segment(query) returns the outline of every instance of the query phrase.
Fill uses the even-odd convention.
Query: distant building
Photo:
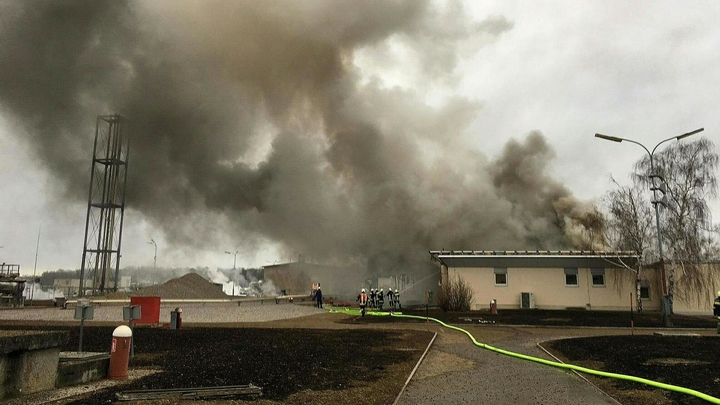
[[[131,285],[131,276],[121,276],[118,285],[118,289],[128,289]]]
[[[71,297],[77,294],[80,286],[80,279],[54,279],[53,286],[54,290],[58,291],[62,291],[66,297]]]
[[[302,262],[292,262],[265,266],[263,266],[263,279],[271,281],[278,290],[285,290],[286,294],[291,295],[312,294],[313,283],[319,283],[325,296],[336,295],[351,295],[359,290],[365,281],[364,276],[365,272],[362,268],[350,266],[326,265]]]

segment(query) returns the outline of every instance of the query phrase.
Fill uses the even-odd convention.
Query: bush
[[[464,279],[458,276],[449,279],[447,284],[441,288],[437,296],[437,303],[444,312],[453,311],[462,312],[470,310],[473,299],[473,292],[469,285],[464,280]]]

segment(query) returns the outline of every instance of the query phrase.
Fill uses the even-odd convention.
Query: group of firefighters
[[[369,294],[367,293],[365,288],[363,288],[358,296],[356,300],[359,304],[363,316],[366,308],[383,310],[383,309],[386,298],[389,305],[390,313],[397,309],[401,309],[400,298],[400,292],[396,289],[393,291],[390,287],[386,294],[383,288],[377,289],[371,288]]]

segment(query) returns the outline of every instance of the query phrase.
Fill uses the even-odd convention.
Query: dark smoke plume
[[[85,200],[95,115],[118,112],[129,120],[125,132],[132,137],[128,205],[165,231],[168,240],[178,246],[207,247],[228,234],[238,241],[271,240],[290,252],[323,259],[377,256],[417,257],[431,249],[555,249],[573,246],[572,217],[580,211],[569,192],[545,173],[553,153],[540,134],[530,134],[523,142],[509,141],[502,156],[492,161],[462,145],[461,138],[481,106],[470,100],[455,97],[440,107],[429,107],[420,91],[384,87],[378,79],[363,80],[352,58],[362,49],[392,50],[391,41],[402,43],[416,59],[427,83],[441,85],[455,83],[454,71],[462,51],[488,43],[513,27],[502,16],[471,22],[458,2],[437,6],[425,1],[132,1],[0,1],[0,112],[26,139],[39,159],[64,187],[64,199]]]

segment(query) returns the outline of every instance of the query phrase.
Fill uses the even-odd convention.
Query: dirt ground
[[[630,313],[630,311],[605,311],[528,309],[516,310],[500,310],[498,314],[492,315],[487,311],[474,311],[461,313],[455,312],[445,312],[435,309],[430,309],[428,315],[444,322],[453,324],[484,323],[506,325],[564,326],[621,327],[630,327],[632,322],[635,327],[642,327],[657,328],[664,327],[664,322],[661,312]],[[671,328],[716,328],[717,319],[710,315],[700,316],[670,315]],[[420,316],[425,316],[427,312],[423,309],[403,310],[403,314],[410,314]]]
[[[643,335],[641,336],[606,336],[558,340],[545,345],[549,350],[568,363],[615,373],[625,374],[692,389],[720,399],[720,378],[716,372],[720,367],[720,336],[658,335]],[[633,382],[613,379],[586,376],[596,385],[617,399],[620,403],[645,405],[658,404],[707,404],[704,400],[688,395],[660,389]]]
[[[352,403],[360,400],[366,404],[387,404],[393,402],[433,336],[431,332],[409,329],[379,329],[369,325],[369,329],[348,328],[346,316],[328,317],[341,322],[326,329],[285,328],[292,324],[303,325],[302,321],[281,321],[285,327],[262,327],[243,325],[188,326],[178,330],[163,328],[135,327],[136,353],[130,364],[131,369],[163,370],[119,387],[113,387],[59,403],[66,404],[106,404],[114,401],[117,391],[221,386],[253,384],[263,388],[262,400],[250,402],[254,404],[329,404]],[[84,327],[83,336],[83,351],[107,352],[114,326]],[[2,328],[21,328],[67,330],[71,336],[64,350],[70,351],[77,350],[79,334],[78,326],[55,325],[51,326],[14,324]],[[240,399],[220,401],[214,403],[246,403]],[[372,322],[369,316],[355,323]],[[146,403],[175,403],[172,401],[154,401]]]
[[[251,402],[235,399],[212,401],[216,404],[339,404],[344,403],[387,404],[393,402],[433,336],[424,330],[424,321],[372,316],[361,318],[347,315],[325,314],[309,317],[254,324],[186,325],[180,330],[144,327],[136,328],[136,355],[131,362],[131,369],[145,369],[162,371],[122,385],[91,393],[63,404],[105,404],[113,402],[117,391],[151,389],[253,384],[263,388],[263,398]],[[600,370],[631,375],[694,389],[720,398],[720,380],[714,372],[720,365],[720,336],[690,336],[688,329],[662,329],[663,333],[683,333],[683,336],[654,335],[589,337],[546,342],[544,346],[563,361]],[[490,316],[487,312],[453,313],[429,311],[429,316],[460,326],[464,324],[533,325],[629,327],[630,314],[617,312],[516,310]],[[602,378],[588,377],[592,382],[624,404],[700,404],[708,402],[683,394],[677,394],[637,384]],[[107,351],[113,326],[85,327],[83,346],[86,351]],[[708,335],[708,328],[716,328],[717,322],[712,316],[702,317],[675,316],[672,320],[675,328],[698,328]],[[2,325],[3,329],[35,328],[68,330],[71,338],[64,350],[77,350],[78,329],[76,325],[35,326],[14,322]],[[657,313],[633,314],[635,327],[658,327],[662,325],[662,317]],[[409,311],[405,314],[425,315],[425,310]],[[176,403],[156,400],[137,404]],[[197,401],[182,401],[187,405]]]

